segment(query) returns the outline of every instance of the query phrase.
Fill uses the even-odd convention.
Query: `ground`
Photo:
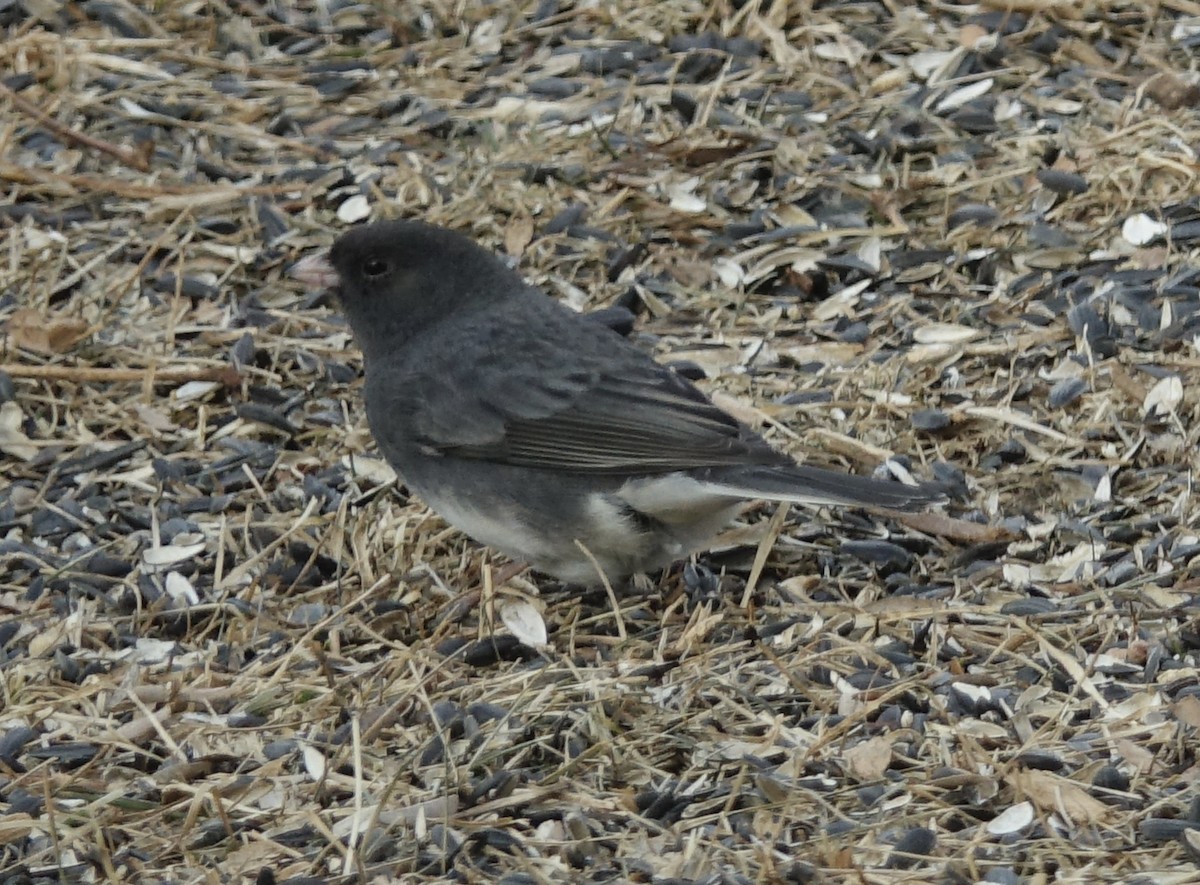
[[[1192,1],[950,4],[727,2],[602,3],[0,2],[0,231],[0,881],[943,882],[1196,882],[1199,853],[1200,551],[1195,497],[1200,316],[1198,8]],[[306,293],[285,271],[355,222],[413,216],[458,229],[513,259],[529,280],[580,310],[598,310],[781,447],[812,463],[951,483],[954,500],[929,514],[754,506],[698,560],[612,591],[563,587],[471,544],[407,494],[374,451],[361,403],[361,359],[329,293]]]

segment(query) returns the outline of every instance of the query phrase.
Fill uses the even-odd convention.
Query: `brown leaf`
[[[736,139],[725,145],[708,144],[688,148],[675,154],[688,166],[693,167],[705,166],[726,161],[745,153],[751,143],[740,139]]]
[[[1200,86],[1186,81],[1172,73],[1164,71],[1150,78],[1145,85],[1145,94],[1166,110],[1175,110],[1181,107],[1200,105]]]
[[[989,526],[953,517],[937,512],[923,512],[921,513],[905,513],[898,517],[905,525],[922,532],[955,541],[973,544],[988,543],[1005,540],[1016,540],[1016,534],[1000,526]]]
[[[1093,823],[1107,818],[1112,811],[1109,807],[1091,796],[1081,787],[1069,779],[1044,771],[1030,769],[1012,773],[1008,778],[1008,783],[1025,796],[1046,813],[1056,813],[1076,824]]]
[[[1117,750],[1125,761],[1135,767],[1139,774],[1145,775],[1152,770],[1155,759],[1154,753],[1137,743],[1126,738],[1117,738],[1114,743]]]
[[[534,226],[532,218],[526,215],[521,215],[510,220],[505,231],[504,241],[507,253],[514,257],[520,257],[533,239]]]
[[[849,772],[860,781],[873,781],[882,777],[891,761],[892,753],[892,742],[885,736],[880,735],[859,743],[845,752],[845,758]]]
[[[959,45],[967,49],[972,49],[978,44],[980,40],[988,36],[989,32],[981,26],[977,24],[969,24],[962,27],[959,32]]]
[[[1137,267],[1148,269],[1162,269],[1173,256],[1173,250],[1165,246],[1155,246],[1137,249],[1132,253],[1132,257]]]
[[[25,813],[7,813],[0,822],[0,845],[12,844],[22,842],[32,831],[32,817]]]
[[[808,362],[821,362],[828,365],[841,366],[850,366],[861,360],[865,348],[862,344],[828,341],[830,342],[817,342],[790,346],[781,351],[781,355],[801,365]]]
[[[90,326],[82,318],[58,316],[44,317],[36,310],[25,308],[17,311],[10,317],[7,328],[11,343],[20,348],[44,354],[55,354],[67,352],[88,334]]]
[[[1142,403],[1145,399],[1148,391],[1146,387],[1136,380],[1115,360],[1111,360],[1108,364],[1110,375],[1114,386],[1123,393],[1131,400],[1137,403]]]
[[[11,400],[0,404],[0,452],[29,462],[38,454],[38,449],[23,431],[24,416],[20,407],[16,402]]]
[[[1200,700],[1193,695],[1188,695],[1172,705],[1172,710],[1177,720],[1193,727],[1200,727]]]

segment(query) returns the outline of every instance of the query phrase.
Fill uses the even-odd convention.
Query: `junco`
[[[610,580],[659,568],[702,548],[750,499],[914,509],[943,498],[940,485],[913,486],[799,465],[710,401],[697,387],[606,327],[562,305],[528,284],[498,257],[455,232],[416,221],[390,221],[355,228],[338,238],[327,255],[308,256],[292,267],[292,275],[313,287],[334,287],[366,360],[365,397],[369,424],[380,450],[409,486],[441,516],[471,537],[568,583],[597,584],[596,562]]]

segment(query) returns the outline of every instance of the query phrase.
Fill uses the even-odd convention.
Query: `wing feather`
[[[397,447],[416,443],[422,451],[520,466],[590,473],[633,474],[752,464],[792,464],[747,427],[714,405],[696,386],[606,328],[581,323],[578,315],[556,304],[539,301],[539,316],[515,331],[510,319],[498,313],[475,319],[470,339],[490,343],[472,350],[469,361],[445,348],[368,372],[369,404],[382,413],[373,424],[393,433]]]

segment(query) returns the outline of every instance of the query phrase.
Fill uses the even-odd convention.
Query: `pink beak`
[[[326,253],[317,253],[301,259],[290,267],[288,271],[289,275],[303,283],[311,290],[335,288],[339,285],[339,277],[336,270],[329,261]]]

